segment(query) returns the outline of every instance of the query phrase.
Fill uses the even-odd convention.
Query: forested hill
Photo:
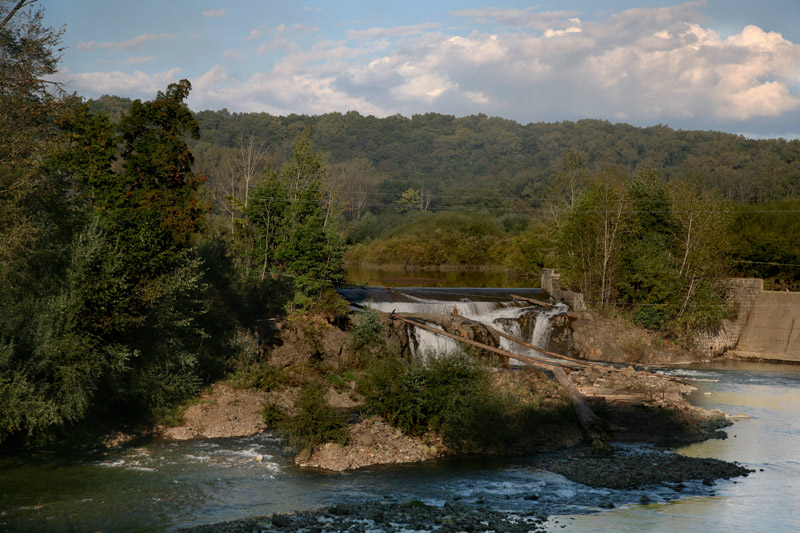
[[[577,150],[591,172],[613,164],[628,172],[655,167],[663,179],[670,180],[678,176],[696,175],[734,202],[762,203],[794,196],[800,189],[800,141],[756,140],[720,132],[675,130],[663,125],[643,128],[591,119],[569,122],[520,124],[513,121],[479,114],[460,118],[432,113],[407,118],[399,115],[382,118],[364,116],[354,111],[313,116],[297,115],[275,116],[264,113],[231,113],[225,110],[196,112],[202,139],[191,144],[199,169],[208,174],[211,186],[226,178],[226,162],[239,157],[241,143],[253,136],[257,146],[264,142],[273,168],[288,157],[296,136],[309,126],[314,145],[325,152],[331,169],[339,174],[345,189],[357,188],[371,194],[370,205],[392,205],[410,186],[430,199],[429,209],[455,205],[491,208],[512,198],[536,207],[553,173],[560,168],[562,156],[567,150]],[[118,97],[104,97],[93,103],[96,109],[106,111],[113,117],[128,103]]]

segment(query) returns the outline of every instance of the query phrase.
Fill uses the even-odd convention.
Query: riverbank
[[[609,423],[615,441],[671,446],[725,436],[719,430],[732,422],[723,412],[695,407],[685,397],[696,389],[678,379],[628,367],[621,370],[598,366],[571,372],[572,378],[593,409]],[[346,428],[350,435],[349,444],[327,443],[296,455],[293,462],[298,466],[339,472],[383,464],[420,462],[455,453],[444,444],[440,436],[432,432],[419,436],[407,435],[378,417],[361,415],[362,401],[357,395],[341,393],[330,387],[325,398],[332,406],[351,411],[350,422]],[[279,391],[238,390],[225,385],[217,385],[205,393],[183,414],[184,424],[174,427],[159,427],[157,433],[163,438],[177,440],[255,435],[264,431],[267,427],[262,414],[266,404],[276,404],[291,414],[300,388],[288,386]],[[472,449],[471,453],[519,456],[561,450],[579,445],[582,440],[581,430],[572,416],[569,401],[556,383],[544,372],[531,369],[497,370],[493,375],[493,386],[504,394],[513,396],[520,403],[537,402],[542,412],[551,413],[527,433],[520,436],[506,450]]]
[[[546,504],[540,503],[540,495],[533,492],[522,497],[528,504],[527,510],[505,511],[491,508],[479,499],[472,504],[456,500],[438,506],[415,500],[399,503],[388,498],[357,503],[342,503],[320,509],[290,513],[278,513],[182,529],[181,531],[196,533],[249,533],[253,531],[356,531],[376,530],[390,532],[399,531],[467,531],[528,532],[543,531],[549,516]],[[666,485],[678,496],[686,489],[686,484],[697,480],[710,487],[717,480],[746,476],[753,471],[741,465],[719,460],[688,457],[658,450],[630,449],[611,457],[597,458],[586,449],[576,449],[554,454],[550,454],[535,461],[536,467],[562,475],[568,479],[586,486],[628,490],[655,485]],[[613,508],[611,500],[598,503],[598,510]],[[647,496],[642,496],[639,503],[648,503]]]

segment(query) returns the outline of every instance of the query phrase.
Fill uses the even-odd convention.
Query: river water
[[[679,493],[665,486],[629,491],[589,488],[535,468],[529,459],[449,459],[414,465],[380,467],[344,474],[305,471],[292,466],[276,438],[268,434],[244,438],[168,442],[158,441],[122,450],[69,456],[42,453],[0,459],[0,530],[59,531],[70,530],[159,531],[275,512],[315,508],[339,502],[370,499],[419,500],[439,505],[454,499],[518,513],[541,511],[556,514],[547,526],[553,531],[800,531],[800,420],[796,414],[800,399],[800,368],[788,366],[732,364],[666,371],[687,378],[700,389],[693,399],[702,406],[751,415],[728,429],[729,439],[709,441],[680,449],[679,453],[738,461],[758,471],[748,477],[720,482],[711,488],[695,481]],[[615,509],[600,509],[613,502]],[[649,503],[639,503],[644,495]]]
[[[749,415],[727,430],[729,439],[709,441],[677,450],[684,454],[738,461],[756,470],[750,477],[718,482],[714,487],[691,481],[680,493],[663,485],[628,491],[589,488],[536,468],[530,458],[450,458],[420,464],[377,467],[349,473],[328,473],[295,468],[277,437],[267,434],[244,438],[199,440],[180,442],[154,441],[118,450],[68,454],[48,452],[0,457],[0,530],[39,531],[164,531],[256,515],[317,508],[340,502],[384,499],[402,502],[417,499],[436,506],[455,500],[520,514],[542,512],[554,515],[547,524],[551,531],[795,531],[800,529],[800,366],[734,363],[663,370],[685,378],[699,389],[692,400],[700,406]]]

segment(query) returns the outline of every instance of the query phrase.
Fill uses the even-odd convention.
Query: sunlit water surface
[[[551,523],[551,531],[677,531],[690,532],[723,531],[770,532],[775,531],[800,531],[800,367],[791,365],[776,365],[757,363],[732,362],[669,372],[696,381],[689,381],[700,390],[691,398],[695,404],[708,408],[720,409],[729,414],[743,413],[751,417],[737,421],[726,430],[728,438],[724,440],[711,440],[676,450],[688,456],[710,457],[739,462],[757,471],[747,477],[718,483],[712,494],[694,495],[674,500],[643,505],[628,505],[598,514],[558,517],[558,524]]]

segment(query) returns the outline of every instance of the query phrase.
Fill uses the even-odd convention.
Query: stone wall
[[[717,330],[697,335],[696,338],[698,349],[710,355],[718,355],[728,350],[735,348],[743,331],[759,295],[763,289],[764,280],[755,278],[734,278],[727,281],[730,288],[728,302],[736,311],[736,317],[729,320],[725,318]]]
[[[583,294],[577,292],[562,290],[560,283],[560,274],[552,269],[542,269],[541,288],[551,296],[556,301],[562,301],[568,305],[575,311],[582,311],[586,310]]]

